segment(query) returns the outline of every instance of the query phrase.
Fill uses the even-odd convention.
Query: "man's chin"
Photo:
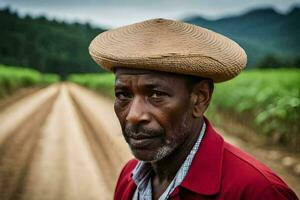
[[[155,151],[151,150],[137,149],[132,149],[131,147],[131,151],[135,158],[141,161],[148,162],[156,162],[163,159],[164,158],[171,154],[175,148],[173,148],[169,146],[164,146]]]
[[[131,151],[133,155],[137,160],[147,162],[152,162],[155,158],[155,157],[154,153],[147,150],[143,150],[139,149],[138,150],[134,149],[135,150],[131,149]]]

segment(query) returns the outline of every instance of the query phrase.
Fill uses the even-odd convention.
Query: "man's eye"
[[[131,94],[127,92],[116,92],[115,95],[117,99],[119,99],[123,100],[131,98]]]
[[[155,99],[160,98],[167,95],[166,94],[166,93],[158,91],[153,91],[150,96],[150,97]]]

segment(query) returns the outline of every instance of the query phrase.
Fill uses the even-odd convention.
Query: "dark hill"
[[[248,55],[249,67],[259,66],[264,59],[272,56],[282,65],[300,65],[299,61],[300,55],[300,8],[295,8],[287,14],[285,15],[280,14],[273,10],[274,9],[265,9],[253,10],[241,16],[228,17],[216,20],[206,20],[201,17],[192,17],[184,20],[184,21],[211,29],[215,31],[223,34],[235,40],[243,47],[244,47]]]

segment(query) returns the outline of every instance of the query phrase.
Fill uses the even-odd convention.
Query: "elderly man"
[[[107,70],[114,71],[116,75],[115,88],[115,111],[121,125],[124,137],[136,159],[129,161],[123,169],[118,180],[115,192],[115,199],[119,200],[128,199],[141,200],[164,199],[226,199],[230,200],[245,199],[273,199],[298,199],[295,195],[283,181],[268,168],[250,156],[233,146],[225,142],[204,116],[205,111],[209,105],[213,91],[213,83],[225,81],[235,77],[246,65],[246,54],[240,46],[231,40],[221,35],[200,27],[175,21],[162,19],[154,19],[108,31],[101,34],[94,39],[90,46],[90,53],[95,61]]]

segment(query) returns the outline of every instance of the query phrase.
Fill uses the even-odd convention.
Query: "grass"
[[[246,71],[233,80],[220,84],[216,84],[216,86],[211,105],[209,111],[210,113],[219,112],[227,113],[227,116],[231,116],[239,121],[246,121],[247,124],[255,130],[259,130],[258,132],[276,141],[275,142],[294,147],[300,145],[300,132],[299,134],[300,122],[300,69],[278,69],[276,70],[260,70]]]
[[[36,86],[45,86],[54,83],[58,82],[60,80],[58,75],[52,74],[43,74],[35,70],[26,68],[17,67],[2,65],[0,65],[0,98],[8,95],[20,88]]]
[[[67,79],[72,82],[83,86],[91,89],[95,91],[103,94],[106,96],[113,98],[114,96],[114,89],[113,91],[114,85],[114,81],[115,77],[114,74],[110,73],[105,73],[99,74],[101,73],[97,74],[76,74],[70,75]]]

